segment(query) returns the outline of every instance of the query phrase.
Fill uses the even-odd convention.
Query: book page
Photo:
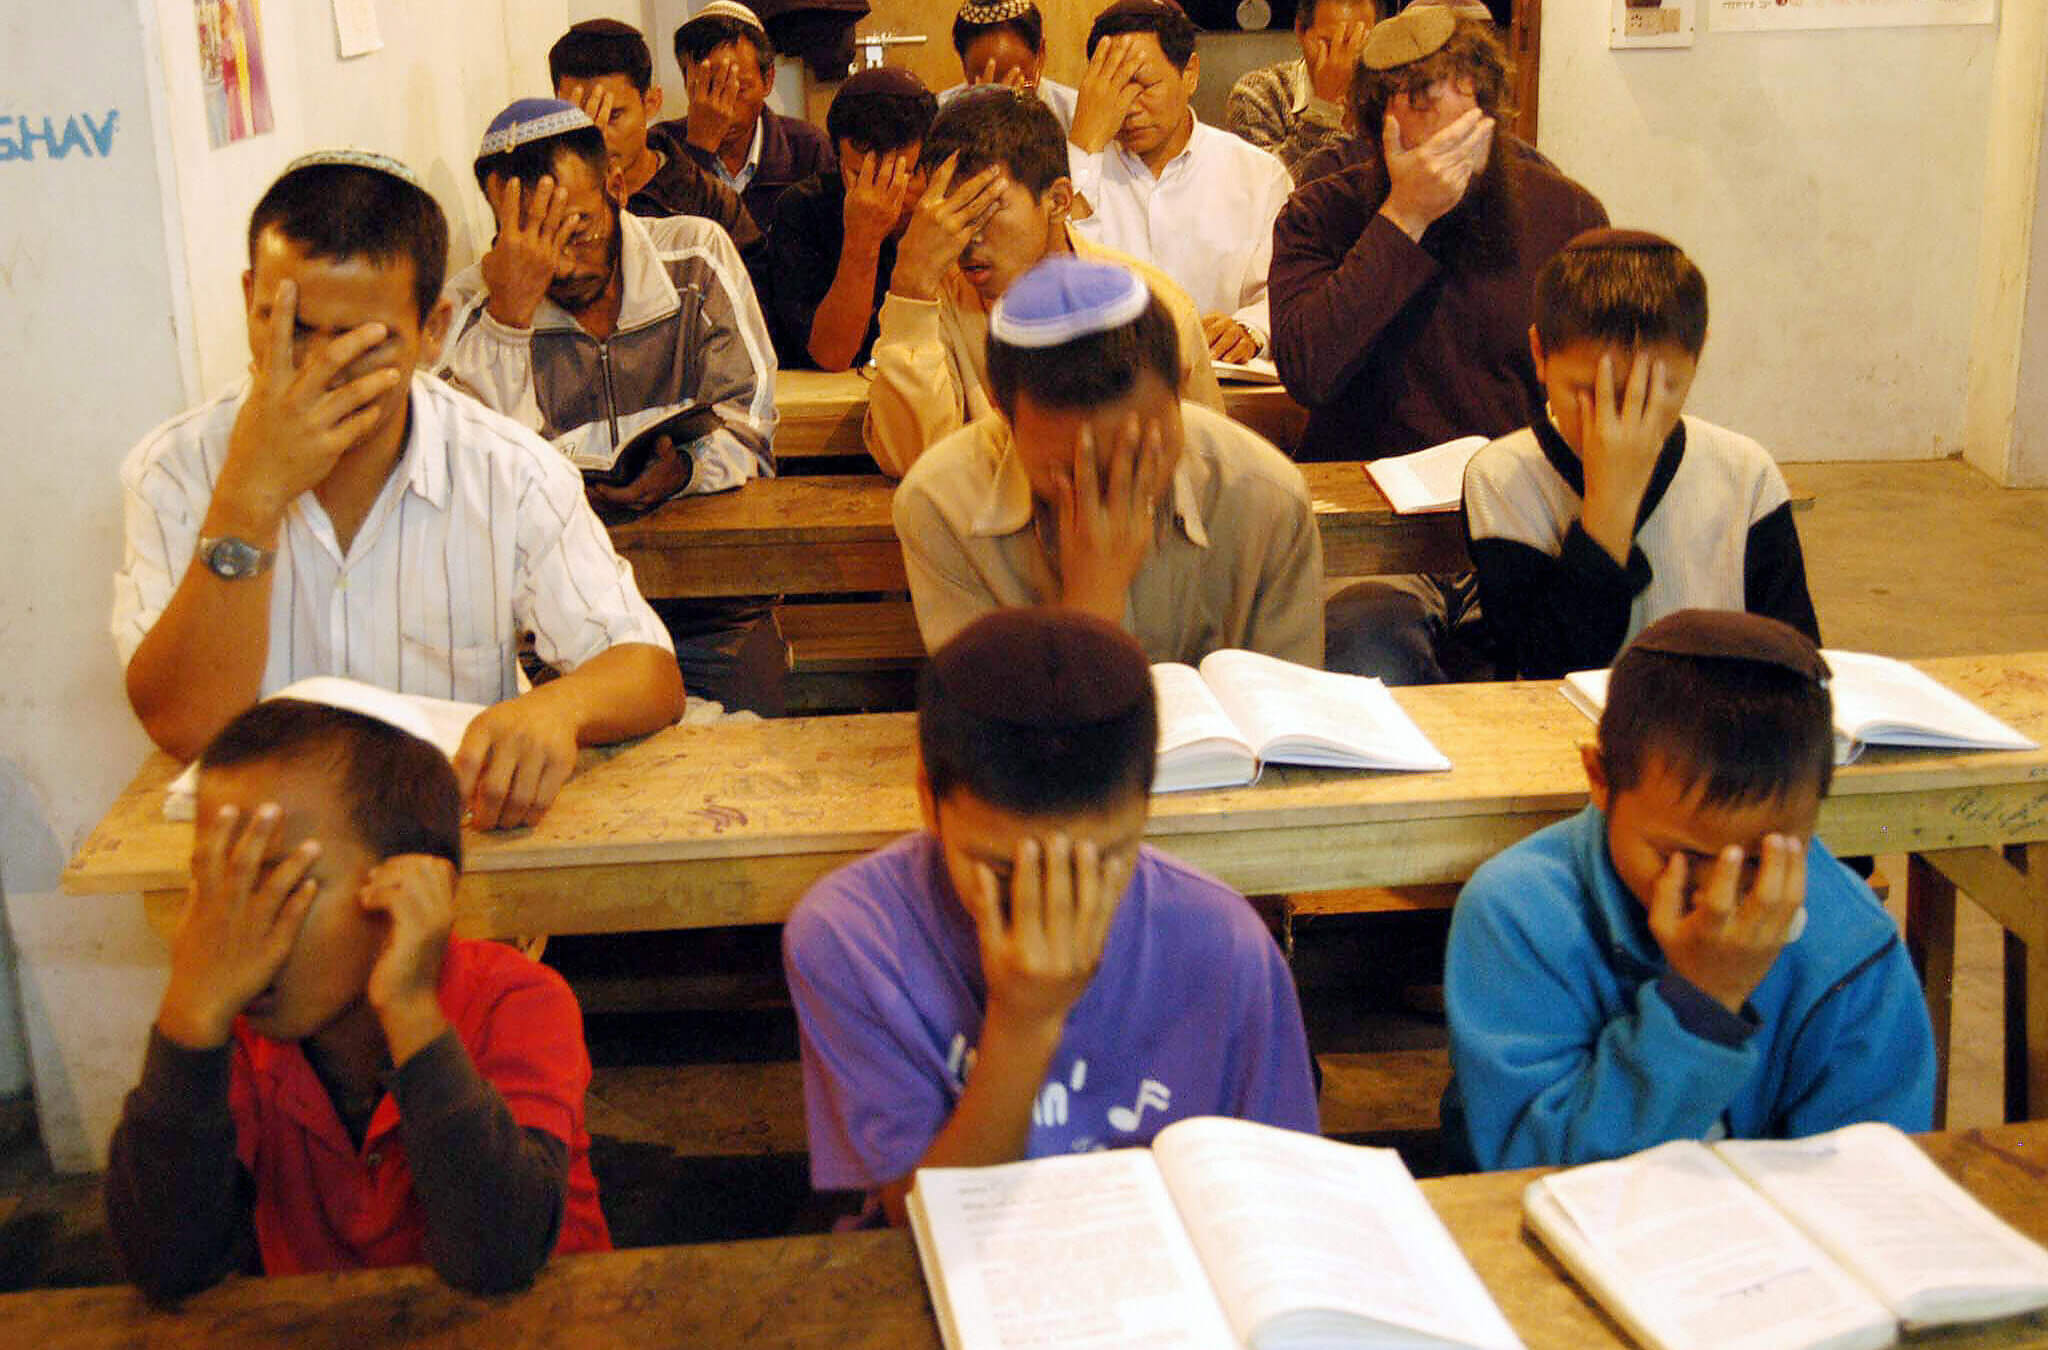
[[[1201,662],[1201,675],[1256,754],[1267,760],[1310,765],[1426,770],[1450,768],[1450,762],[1432,745],[1379,680],[1320,671],[1249,651],[1225,650],[1212,653]]]
[[[1532,1182],[1527,1208],[1532,1224],[1598,1298],[1644,1338],[1674,1349],[1759,1350],[1816,1345],[1884,1345],[1895,1335],[1892,1316],[1709,1150],[1697,1143],[1679,1141],[1622,1159],[1575,1168]]]
[[[1398,513],[1405,514],[1455,510],[1461,502],[1463,478],[1471,458],[1490,441],[1484,436],[1467,436],[1448,441],[1411,454],[1368,462],[1367,471]]]
[[[1824,650],[1832,676],[1830,689],[1837,729],[1858,740],[1881,744],[2027,749],[2036,748],[2035,743],[1916,668],[1893,659],[1861,653]]]
[[[1196,669],[1182,664],[1164,663],[1151,667],[1159,718],[1158,758],[1153,791],[1164,792],[1252,783],[1258,772],[1257,756]]]
[[[1520,1344],[1394,1151],[1350,1146],[1286,1130],[1219,1117],[1176,1122],[1155,1139],[1154,1155],[1238,1338],[1261,1347],[1286,1343],[1285,1324],[1290,1317],[1327,1324],[1329,1314],[1340,1314],[1459,1345],[1506,1347]]]
[[[2048,1305],[2048,1252],[2003,1223],[1942,1172],[1911,1140],[1890,1126],[1865,1123],[1807,1139],[1790,1141],[1727,1141],[1715,1147],[1729,1163],[1907,1321],[1922,1323],[1990,1317]]]
[[[997,1167],[920,1170],[913,1197],[921,1214],[918,1241],[944,1276],[943,1290],[962,1346],[1077,1350],[1224,1350],[1235,1343],[1151,1158],[1143,1149],[1053,1157]]]

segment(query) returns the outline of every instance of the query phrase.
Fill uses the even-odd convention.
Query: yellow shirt
[[[992,410],[986,387],[987,313],[978,294],[954,267],[948,271],[938,300],[920,301],[890,293],[882,304],[873,355],[875,374],[863,427],[863,442],[883,473],[901,478],[930,446]],[[1068,243],[1077,256],[1123,264],[1140,274],[1174,319],[1180,345],[1182,398],[1222,411],[1223,397],[1211,364],[1200,316],[1185,292],[1164,273],[1145,263],[1067,232]]]
[[[1123,624],[1154,661],[1196,662],[1213,650],[1237,647],[1320,668],[1324,643],[1320,538],[1306,484],[1298,468],[1266,440],[1219,413],[1183,399],[1184,448],[1170,487],[1171,513],[1162,513],[1155,544],[1129,590]],[[995,608],[1058,602],[1057,564],[1044,545],[1054,526],[1035,501],[1004,418],[991,412],[943,439],[913,464],[893,498],[893,512],[920,630],[928,650],[935,650],[974,618]]]

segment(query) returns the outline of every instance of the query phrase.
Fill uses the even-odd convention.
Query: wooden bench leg
[[[1950,1057],[1956,929],[1956,886],[1917,854],[1909,857],[1906,885],[1905,944],[1922,985],[1933,1031],[1936,1054],[1934,1129],[1945,1129]]]
[[[2029,1119],[2036,1110],[2048,1110],[2048,845],[2037,844],[2009,849],[1971,848],[1928,853],[1926,861],[2002,925],[2006,935],[2006,1105],[2009,1120]]]

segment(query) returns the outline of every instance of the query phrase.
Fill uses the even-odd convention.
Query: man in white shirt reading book
[[[1454,1076],[1444,1098],[1444,1143],[1451,1160],[1488,1169],[1577,1163],[1619,1156],[1674,1139],[1800,1137],[1871,1119],[1916,1132],[1931,1127],[1935,1054],[1927,1012],[1896,926],[1864,884],[1811,837],[1834,767],[1827,665],[1810,639],[1782,621],[1736,611],[1683,610],[1647,627],[1614,667],[1596,744],[1583,749],[1592,805],[1576,817],[1539,832],[1480,867],[1459,897],[1447,947],[1445,991]]]
[[[1296,993],[1281,954],[1249,906],[1230,888],[1143,845],[1158,723],[1145,655],[1111,623],[1067,610],[1030,608],[985,615],[937,653],[920,680],[918,785],[925,829],[823,879],[800,903],[784,929],[784,964],[801,1030],[811,1177],[818,1190],[866,1192],[870,1214],[900,1222],[916,1168],[981,1165],[1147,1143],[1173,1119],[1220,1114],[1315,1133],[1317,1105]]]
[[[578,473],[542,439],[415,369],[439,344],[450,316],[440,294],[448,236],[443,212],[406,167],[384,157],[343,150],[297,160],[267,191],[252,215],[245,289],[253,361],[248,382],[149,434],[123,464],[127,553],[116,575],[112,628],[132,705],[154,741],[185,759],[258,698],[308,675],[341,675],[400,692],[491,705],[471,723],[455,760],[461,789],[479,827],[518,826],[537,820],[574,769],[578,747],[647,733],[676,720],[684,699],[669,640],[587,504]],[[519,694],[516,647],[523,632],[562,677]]]
[[[986,373],[997,410],[943,439],[914,464],[894,497],[893,512],[921,634],[934,651],[978,615],[1003,606],[1059,603],[1119,624],[1136,637],[1150,660],[1196,663],[1215,649],[1246,648],[1305,665],[1321,666],[1322,640],[1320,539],[1305,482],[1297,467],[1256,434],[1176,394],[1180,354],[1173,321],[1139,275],[1119,265],[1064,256],[1045,259],[1009,287],[990,313]]]

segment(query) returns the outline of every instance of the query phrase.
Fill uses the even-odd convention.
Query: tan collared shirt
[[[955,269],[948,269],[938,300],[918,301],[890,293],[882,304],[873,355],[875,376],[863,425],[863,441],[882,472],[901,478],[929,447],[992,410],[986,387],[987,312],[978,294]],[[1200,315],[1184,291],[1164,273],[1146,263],[1068,232],[1069,245],[1077,256],[1122,264],[1139,273],[1174,319],[1181,352],[1181,397],[1221,411],[1224,400],[1211,364]]]
[[[1171,483],[1171,513],[1162,513],[1155,545],[1129,591],[1123,623],[1154,661],[1196,662],[1215,649],[1244,648],[1319,668],[1324,649],[1320,539],[1305,481],[1295,465],[1256,433],[1183,398],[1184,450]],[[1050,517],[1037,507],[1004,419],[990,413],[936,444],[913,466],[894,496],[893,513],[921,634],[933,651],[974,618],[995,608],[1059,602],[1060,590]]]

